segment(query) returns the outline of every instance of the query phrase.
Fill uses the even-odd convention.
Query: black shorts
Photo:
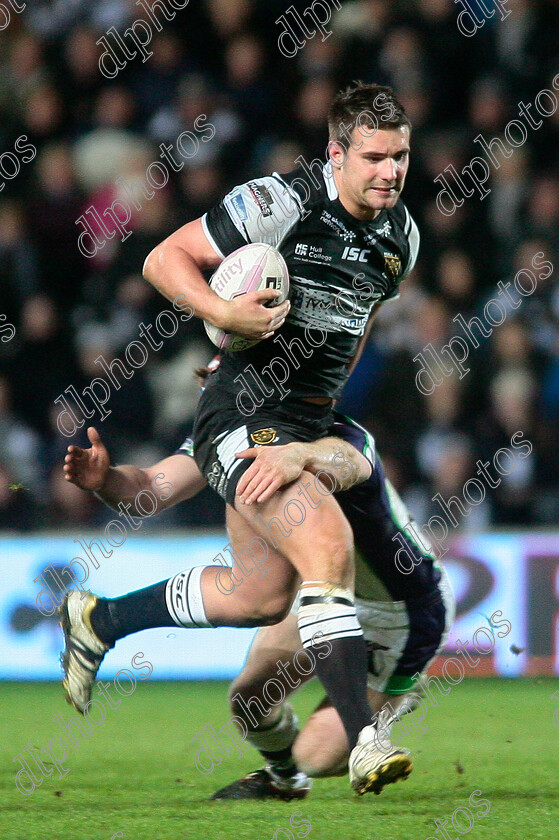
[[[234,454],[255,446],[281,445],[296,441],[313,441],[326,436],[333,423],[333,414],[329,406],[320,406],[289,398],[274,404],[265,404],[250,417],[243,415],[237,408],[236,395],[226,392],[220,384],[218,377],[210,376],[199,403],[193,431],[194,455],[197,464],[208,483],[227,503],[234,505],[236,487],[242,475],[254,461],[250,459],[237,459]]]

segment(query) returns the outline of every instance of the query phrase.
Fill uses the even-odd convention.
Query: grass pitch
[[[381,795],[354,799],[346,778],[317,780],[309,798],[300,802],[207,802],[211,792],[263,764],[252,749],[241,758],[230,755],[207,777],[193,766],[197,744],[191,739],[208,721],[217,729],[228,720],[225,683],[159,683],[146,681],[115,710],[108,710],[105,722],[69,751],[64,779],[55,771],[29,796],[23,796],[13,783],[19,764],[11,761],[29,742],[39,749],[62,730],[52,719],[60,713],[67,722],[73,715],[58,685],[0,683],[0,718],[2,722],[0,840],[268,840],[307,836],[311,840],[440,840],[444,833],[436,833],[435,819],[450,821],[445,829],[452,840],[460,836],[450,820],[457,807],[480,812],[485,808],[468,806],[468,798],[475,789],[491,804],[489,814],[477,817],[469,830],[467,813],[457,811],[458,826],[474,840],[559,840],[559,731],[554,727],[553,714],[559,703],[551,695],[558,687],[556,680],[466,680],[430,709],[425,720],[427,731],[419,739],[415,734],[404,741],[413,752],[415,768],[408,781],[387,787]],[[322,694],[316,682],[295,695],[294,706],[303,720]]]

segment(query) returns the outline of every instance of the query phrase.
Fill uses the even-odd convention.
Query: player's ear
[[[333,166],[339,168],[345,164],[347,156],[347,151],[340,142],[332,140],[328,142],[327,151],[327,158],[331,161]]]

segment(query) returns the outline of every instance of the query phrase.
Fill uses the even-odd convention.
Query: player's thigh
[[[227,527],[233,559],[231,576],[226,569],[218,573],[222,587],[222,591],[226,592],[230,603],[235,603],[243,614],[265,619],[266,623],[276,623],[284,618],[291,606],[297,586],[297,573],[292,564],[280,553],[267,543],[249,523],[229,505],[227,505]]]
[[[279,490],[267,502],[245,506],[238,498],[234,506],[241,516],[293,564],[303,580],[326,580],[349,587],[353,587],[353,533],[338,503],[322,484],[322,492],[317,490],[314,476],[304,470],[298,481]]]

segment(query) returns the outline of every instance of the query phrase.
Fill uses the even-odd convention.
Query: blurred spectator
[[[24,302],[21,313],[21,322],[19,332],[20,343],[18,352],[10,366],[13,391],[13,400],[16,411],[31,427],[40,433],[46,432],[49,426],[48,413],[53,401],[68,386],[76,381],[76,370],[71,338],[67,325],[62,322],[58,311],[53,301],[45,295],[33,295]]]
[[[529,370],[510,367],[503,369],[492,377],[490,389],[490,407],[488,415],[481,422],[479,431],[478,450],[486,460],[493,462],[496,453],[502,448],[514,453],[501,468],[499,476],[495,476],[498,485],[493,492],[493,515],[492,520],[494,524],[515,526],[522,522],[533,521],[534,487],[538,455],[532,451],[529,457],[523,457],[510,446],[515,434],[522,432],[516,440],[527,439],[533,450],[535,398],[537,390],[535,378]]]
[[[19,324],[21,308],[26,297],[38,290],[38,266],[37,257],[28,233],[22,208],[19,203],[12,200],[0,201],[0,277],[1,311],[11,323]]]
[[[474,308],[477,298],[479,285],[476,281],[474,266],[468,253],[462,250],[450,248],[442,253],[438,262],[437,271],[437,280],[438,290],[449,309],[454,312],[460,312],[467,319],[469,314]]]
[[[162,102],[169,101],[175,97],[181,80],[188,72],[194,72],[197,68],[194,59],[174,32],[164,29],[161,33],[155,36],[150,46],[153,55],[147,64],[140,64],[134,67],[131,79],[131,87],[135,94],[138,113],[143,124],[160,108]]]
[[[298,140],[305,150],[305,157],[309,165],[314,157],[326,162],[325,151],[327,143],[327,134],[324,129],[326,122],[329,105],[336,91],[332,81],[324,78],[305,81],[301,87],[298,99],[295,105],[298,130],[295,132],[291,132],[291,136]]]
[[[125,378],[119,366],[114,366],[111,373],[118,383],[110,382],[110,407],[107,406],[108,415],[104,421],[99,420],[100,412],[94,410],[94,416],[89,422],[97,426],[117,461],[127,461],[134,457],[134,451],[137,446],[151,439],[153,434],[154,396],[149,387],[144,367],[135,369],[131,378]],[[92,323],[83,327],[77,335],[79,374],[79,381],[89,382],[103,374],[103,367],[96,361],[101,355],[109,367],[116,357],[122,358],[124,347],[113,344],[109,330],[106,326]]]
[[[81,198],[75,181],[71,148],[65,143],[46,144],[39,154],[35,170],[36,186],[26,206],[30,235],[35,246],[36,256],[41,269],[42,288],[56,303],[63,313],[69,313],[79,300],[80,288],[79,279],[83,271],[84,259],[76,247],[76,221],[80,212]]]
[[[215,133],[210,142],[199,142],[195,156],[185,159],[186,166],[215,162],[221,158],[225,162],[235,161],[235,165],[239,166],[239,159],[234,159],[235,152],[240,150],[246,127],[241,115],[237,113],[225,96],[214,91],[206,78],[199,74],[191,74],[184,78],[180,83],[176,99],[163,104],[148,123],[148,132],[157,142],[164,141],[174,144],[182,132],[189,131],[196,135],[209,131],[197,127],[210,123]]]
[[[227,88],[232,102],[237,111],[242,115],[243,122],[248,125],[260,125],[263,132],[267,129],[276,112],[277,106],[274,89],[265,71],[265,57],[262,43],[253,35],[243,34],[232,39],[226,48],[225,57]]]

